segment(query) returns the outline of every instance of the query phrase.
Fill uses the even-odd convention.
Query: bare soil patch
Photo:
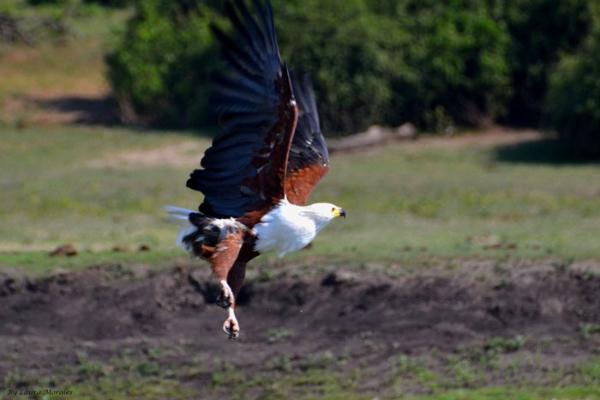
[[[393,277],[339,269],[323,274],[298,274],[288,271],[273,279],[251,278],[240,295],[238,316],[243,331],[238,341],[228,341],[220,328],[226,313],[213,304],[218,291],[206,268],[179,266],[167,271],[154,271],[141,266],[130,268],[115,266],[95,267],[80,272],[58,273],[42,278],[30,278],[14,271],[2,271],[0,277],[0,354],[11,354],[0,359],[0,378],[15,370],[26,371],[29,376],[56,376],[67,381],[77,381],[74,370],[81,362],[82,352],[95,361],[107,364],[125,352],[143,358],[151,354],[155,363],[174,370],[200,364],[206,373],[184,374],[178,378],[189,387],[204,387],[209,373],[225,366],[241,367],[245,373],[277,374],[276,360],[286,359],[292,369],[301,368],[320,354],[327,354],[333,368],[341,371],[362,367],[363,373],[360,390],[379,392],[394,379],[399,357],[419,358],[444,373],[444,361],[456,355],[477,352],[484,354],[495,338],[520,338],[516,347],[500,348],[503,363],[519,365],[519,374],[490,374],[481,384],[527,381],[542,384],[549,378],[543,373],[557,367],[564,371],[598,355],[599,335],[588,335],[583,327],[600,325],[600,265],[596,263],[563,264],[552,262],[524,262],[508,263],[470,261],[457,268],[443,268]],[[411,390],[419,393],[423,388],[416,381]],[[539,364],[531,365],[532,353]]]
[[[477,131],[454,136],[427,137],[413,143],[412,145],[429,147],[436,146],[447,148],[463,148],[467,146],[478,146],[487,147],[512,145],[526,142],[539,141],[547,137],[542,132],[532,129],[514,129],[507,127],[495,126],[481,131]]]
[[[543,141],[549,137],[538,130],[530,129],[516,129],[500,126],[492,126],[482,130],[471,132],[467,132],[457,135],[433,135],[417,136],[413,126],[408,124],[395,129],[373,126],[366,131],[339,139],[329,139],[330,151],[336,153],[347,153],[371,151],[384,147],[395,142],[401,143],[405,146],[435,148],[442,148],[459,149],[471,146],[487,147],[516,145],[524,143]]]
[[[189,141],[163,146],[151,149],[130,150],[114,154],[108,158],[92,160],[87,165],[93,168],[116,167],[123,168],[140,168],[165,166],[182,167],[193,167],[198,163],[199,155],[203,149],[197,142]]]
[[[50,91],[21,96],[13,96],[4,100],[2,104],[2,114],[6,120],[15,120],[18,124],[51,125],[113,125],[120,124],[120,119],[116,102],[108,93],[97,93],[95,89],[92,93],[82,92],[74,92],[66,94]]]

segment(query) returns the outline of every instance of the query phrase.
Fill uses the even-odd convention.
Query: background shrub
[[[63,5],[67,4],[70,0],[27,0],[27,3],[34,6],[41,5],[49,4],[56,5]]]
[[[551,77],[545,112],[548,125],[558,131],[560,138],[572,154],[578,156],[600,156],[600,29],[596,29],[588,38],[577,54],[565,56]]]
[[[588,34],[592,20],[591,4],[596,0],[513,0],[499,3],[497,14],[504,22],[510,35],[509,63],[511,72],[511,84],[513,95],[509,103],[508,113],[503,120],[512,124],[534,126],[539,125],[544,99],[547,91],[549,74],[558,61],[561,54],[575,51]]]
[[[354,0],[342,2],[323,2],[318,0],[288,1],[275,2],[282,53],[292,67],[300,71],[310,73],[315,85],[324,131],[330,133],[354,132],[365,129],[370,124],[406,120],[408,100],[415,91],[418,80],[416,69],[407,63],[407,50],[410,45],[410,36],[404,28],[392,18],[372,15],[362,0]],[[396,89],[404,84],[410,89],[399,94]],[[406,106],[401,108],[395,108],[398,103]]]
[[[410,74],[401,57],[408,41],[400,26],[390,19],[382,22],[389,30],[383,31],[373,15],[368,13],[363,0],[353,0],[345,2],[293,1],[275,1],[276,20],[283,56],[298,73],[310,72],[315,83],[324,129],[329,132],[350,132],[362,129],[374,122],[384,123],[389,116],[392,93],[390,82],[396,77]],[[109,79],[127,119],[177,127],[202,127],[210,123],[207,108],[210,73],[218,68],[218,56],[208,28],[209,21],[221,22],[221,3],[195,0],[172,2],[156,0],[137,0],[134,18],[129,22],[127,32],[114,50],[108,57]]]
[[[359,132],[372,123],[395,126],[408,120],[428,130],[443,131],[455,125],[478,125],[499,120],[511,124],[538,124],[550,74],[561,54],[574,52],[591,27],[590,5],[596,0],[447,0],[354,0],[342,1],[294,0],[272,0],[283,56],[296,71],[310,73],[315,85],[324,131],[331,135]],[[109,78],[126,118],[164,126],[181,127],[204,127],[211,122],[208,114],[209,76],[219,65],[219,57],[208,28],[210,20],[223,24],[221,0],[135,0],[135,15],[129,22],[126,32],[108,58]]]
[[[107,56],[108,76],[120,105],[125,119],[165,126],[184,127],[200,126],[206,123],[208,103],[208,84],[210,73],[217,68],[217,58],[212,36],[209,30],[209,21],[213,19],[214,12],[208,5],[200,2],[183,0],[137,0],[135,6],[135,15],[129,22],[126,31],[114,51]]]
[[[503,110],[510,92],[506,54],[509,42],[507,33],[491,16],[485,2],[461,1],[450,2],[401,0],[388,2],[355,0],[346,2],[321,2],[317,1],[277,2],[280,34],[284,56],[290,60],[290,65],[301,68],[313,75],[318,95],[319,107],[326,132],[350,133],[358,131],[373,123],[396,125],[409,120],[429,129],[441,130],[455,123],[478,123],[487,118],[493,118]]]
[[[107,7],[124,7],[133,3],[133,1],[131,0],[83,0],[85,3],[96,4]]]
[[[410,63],[416,67],[419,72],[418,108],[409,112],[417,118],[416,122],[428,129],[439,130],[444,127],[444,121],[461,124],[476,125],[494,118],[503,112],[510,93],[507,53],[509,42],[508,34],[501,23],[494,19],[487,1],[461,0],[442,2],[434,0],[402,0],[389,3],[394,5],[399,24],[405,26],[412,34],[411,56]]]

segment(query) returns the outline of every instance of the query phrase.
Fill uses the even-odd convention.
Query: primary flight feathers
[[[248,9],[244,1],[226,2],[225,10],[234,28],[230,35],[216,26],[212,27],[230,68],[215,78],[214,93],[211,104],[218,117],[221,131],[203,157],[201,167],[192,173],[187,183],[188,187],[202,192],[206,196],[199,210],[211,217],[241,217],[251,212],[257,219],[286,195],[292,203],[304,204],[313,187],[328,170],[329,155],[320,129],[312,86],[309,78],[296,79],[281,60],[273,20],[273,14],[270,4],[253,1],[253,13]]]

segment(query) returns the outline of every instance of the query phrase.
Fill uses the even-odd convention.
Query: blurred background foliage
[[[485,126],[493,123],[554,129],[576,154],[599,154],[599,91],[598,53],[599,9],[597,0],[334,0],[272,0],[283,58],[297,71],[310,73],[315,84],[324,131],[330,135],[343,135],[362,131],[372,124],[395,126],[410,121],[422,129],[437,132],[451,132],[457,127]],[[84,0],[102,7],[130,7],[131,15],[125,29],[115,39],[107,57],[107,75],[125,121],[172,128],[204,128],[213,124],[208,105],[211,73],[223,67],[208,24],[214,23],[227,28],[221,0]],[[27,0],[33,4],[70,4],[75,0]]]
[[[455,123],[477,124],[501,114],[510,95],[508,56],[509,37],[502,23],[494,18],[486,1],[469,1],[448,3],[408,1],[381,2],[370,0],[331,1],[273,0],[283,56],[297,70],[310,73],[314,79],[325,131],[332,133],[352,133],[364,129],[371,124],[396,125],[408,120],[428,129],[444,130]],[[135,3],[136,11],[121,42],[109,57],[111,81],[127,113],[132,110],[140,118],[151,115],[156,123],[183,126],[199,126],[207,124],[206,116],[197,112],[197,104],[205,102],[208,95],[206,86],[196,84],[194,94],[189,93],[189,84],[178,88],[172,77],[181,75],[180,69],[190,64],[187,79],[206,82],[208,73],[220,67],[212,36],[190,35],[197,40],[193,50],[180,39],[191,31],[203,31],[210,21],[221,23],[221,2],[140,0]],[[153,88],[160,86],[164,95],[155,92],[148,95],[146,86],[137,88],[129,83],[140,77],[140,70],[145,70],[150,81],[160,80]],[[158,26],[162,26],[161,37],[170,35],[185,51],[177,51],[178,46],[142,44],[152,40]],[[178,92],[182,92],[183,103],[177,102]],[[175,113],[165,112],[171,104]]]
[[[182,128],[189,127],[198,127],[207,124],[209,74],[218,66],[215,45],[208,24],[218,17],[209,2],[156,0],[140,0],[135,3],[136,10],[115,50],[107,56],[108,69],[108,77],[118,100],[125,120]]]
[[[560,137],[572,155],[584,157],[600,157],[600,26],[598,19],[600,4],[596,4],[594,14],[596,18],[593,29],[576,53],[563,55],[557,68],[551,76],[545,110],[545,124],[559,132]]]

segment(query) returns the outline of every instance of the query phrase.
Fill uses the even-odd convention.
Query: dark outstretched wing
[[[263,4],[258,0],[253,1],[254,18],[242,0],[226,3],[226,12],[234,27],[234,34],[230,36],[213,26],[215,35],[221,44],[224,56],[230,65],[229,71],[219,75],[215,81],[215,96],[211,101],[219,118],[222,130],[205,154],[201,162],[201,169],[194,170],[187,182],[188,187],[202,192],[205,197],[200,207],[201,212],[213,217],[249,217],[249,224],[256,221],[284,196],[284,182],[289,152],[298,116],[298,112],[288,71],[285,65],[281,62],[270,3]]]
[[[329,156],[325,140],[321,132],[314,94],[311,82],[307,74],[301,80],[293,79],[293,88],[299,110],[299,114],[297,126],[290,151],[285,182],[285,192],[289,201],[295,204],[301,205],[305,204],[311,192],[321,178],[329,171]]]

